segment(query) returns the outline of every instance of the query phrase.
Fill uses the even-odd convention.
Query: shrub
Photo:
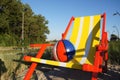
[[[109,52],[108,50],[109,54],[109,57],[111,64],[119,64],[120,66],[120,40],[118,41],[110,41],[109,44]]]
[[[0,46],[13,46],[17,45],[16,37],[14,35],[2,34],[0,36]]]

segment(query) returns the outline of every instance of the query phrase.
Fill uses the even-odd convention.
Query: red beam
[[[65,39],[68,32],[70,28],[70,25],[71,27],[73,20],[74,22],[74,17],[72,16],[69,22],[65,31],[62,35],[62,39]]]
[[[106,13],[105,13],[100,16],[103,18],[102,31],[102,36],[103,38],[106,26]]]
[[[43,44],[30,44],[30,47],[34,47],[32,48],[37,47],[41,47]],[[54,44],[44,44],[45,45],[50,46],[54,46]]]

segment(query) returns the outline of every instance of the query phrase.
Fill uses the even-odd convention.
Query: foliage
[[[114,34],[111,34],[110,41],[115,41],[119,40],[119,37]]]
[[[118,41],[110,41],[109,44],[109,58],[111,63],[114,64],[119,64],[120,66],[120,40]]]
[[[45,52],[42,57],[44,59],[50,60],[53,59],[52,54],[52,47],[50,47],[46,49]]]
[[[47,37],[46,38],[46,34],[49,34],[48,25],[47,27],[48,22],[45,18],[45,17],[39,14],[38,15],[34,14],[32,10],[28,4],[24,4],[19,0],[0,0],[0,46],[10,46],[19,45],[24,42],[24,46],[25,45],[27,45],[31,43],[41,43],[45,41]],[[24,24],[24,41],[21,39],[22,27],[22,23],[25,23]],[[24,18],[24,22],[23,22],[23,18]]]

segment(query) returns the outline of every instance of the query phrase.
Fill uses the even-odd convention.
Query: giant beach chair
[[[71,18],[69,23],[65,31],[62,35],[62,39],[64,40],[70,31],[70,28],[72,28],[72,31],[69,40],[74,46],[76,50],[75,55],[73,59],[67,62],[61,62],[53,60],[49,60],[41,59],[42,56],[45,50],[48,46],[54,46],[54,44],[32,44],[29,46],[34,47],[39,47],[40,49],[37,54],[36,57],[26,56],[24,56],[24,60],[27,61],[32,62],[32,63],[24,79],[25,80],[29,80],[37,65],[37,63],[41,63],[50,65],[59,66],[67,68],[79,69],[85,71],[92,72],[91,80],[97,80],[97,77],[98,73],[105,72],[107,69],[108,51],[107,52],[108,48],[107,32],[105,31],[106,25],[106,13],[103,14],[90,16],[78,17],[73,17]]]

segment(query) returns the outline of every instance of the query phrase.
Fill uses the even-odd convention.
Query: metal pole
[[[113,26],[113,28],[115,28],[118,34],[118,40],[119,38],[119,32],[117,26]]]
[[[118,34],[118,41],[119,39],[119,32],[117,26],[113,26],[113,28],[115,28]]]
[[[112,35],[114,32],[116,31],[112,31]]]
[[[22,13],[22,37],[21,35],[22,41],[22,53],[24,53],[24,10]]]
[[[113,26],[114,29],[115,27],[118,34],[118,41],[119,39],[119,31],[117,27],[118,26]],[[119,15],[120,17],[120,14],[117,10],[116,13],[113,14],[113,16]]]

